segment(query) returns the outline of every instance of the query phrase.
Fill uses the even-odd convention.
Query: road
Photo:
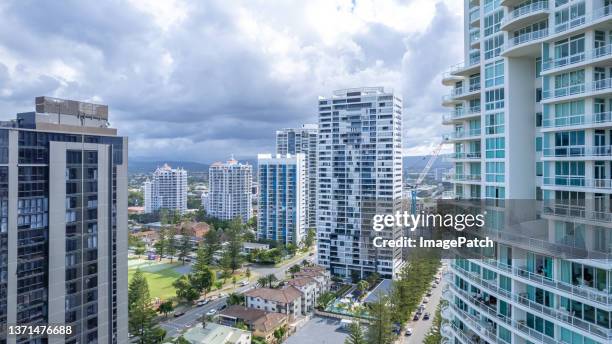
[[[170,315],[167,320],[162,320],[160,326],[167,331],[167,338],[176,337],[184,330],[195,325],[206,312],[213,308],[218,309],[226,303],[226,297],[217,299],[202,307],[195,307],[185,312],[184,315],[175,318]],[[253,265],[248,265],[254,275],[265,276],[269,274],[273,274],[280,280],[284,280],[286,276],[286,272],[293,264],[300,263],[305,259],[314,258],[307,256],[302,257],[296,257],[287,261],[280,266],[276,267]],[[234,291],[240,293],[252,288],[255,282],[252,276],[250,285],[239,287]],[[230,293],[226,290],[222,290],[223,293]]]
[[[407,328],[412,328],[414,333],[410,336],[404,336],[403,344],[421,344],[429,331],[433,323],[432,322],[435,315],[436,309],[440,301],[443,288],[445,283],[445,279],[441,279],[440,284],[434,289],[432,289],[432,295],[429,299],[429,302],[425,306],[425,312],[429,312],[430,316],[429,320],[423,320],[423,319],[416,321],[412,321],[412,320],[408,323]]]

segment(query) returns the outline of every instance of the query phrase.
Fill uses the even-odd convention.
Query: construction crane
[[[416,215],[416,208],[417,196],[418,188],[426,176],[437,159],[443,146],[447,140],[445,139],[440,143],[439,143],[429,156],[429,159],[423,170],[422,170],[415,183],[411,192],[411,213]],[[422,158],[426,159],[427,157]]]

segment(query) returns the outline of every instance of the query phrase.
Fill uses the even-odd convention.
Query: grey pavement
[[[314,316],[301,328],[284,342],[286,344],[342,344],[348,336],[347,332],[339,330],[340,325],[340,321],[338,320]]]

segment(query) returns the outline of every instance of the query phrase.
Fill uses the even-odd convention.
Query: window
[[[489,182],[503,183],[504,181],[504,177],[505,163],[503,162],[487,162],[486,165],[486,181]]]
[[[504,36],[502,35],[497,35],[497,36],[490,38],[486,39],[484,43],[485,43],[485,59],[490,59],[499,56],[501,52],[502,47],[504,43]]]
[[[536,127],[542,127],[542,117],[543,117],[541,112],[537,112],[536,115]]]
[[[486,189],[486,197],[492,199],[504,199],[505,197],[505,188],[501,187],[487,186]]]
[[[498,134],[504,133],[504,112],[489,114],[485,115],[486,125],[485,130],[485,134],[489,135]]]
[[[491,14],[484,17],[484,35],[485,37],[493,34],[499,32],[500,28],[500,24],[503,18],[503,10],[500,10],[496,12]]]
[[[485,0],[484,3],[484,12],[487,13],[488,13],[500,7],[501,0]]]
[[[560,32],[575,27],[584,23],[585,21],[585,3],[581,2],[570,6],[559,11],[555,12],[555,32]]]
[[[585,56],[585,38],[584,34],[575,36],[555,42],[554,49],[554,67],[564,66],[568,64],[576,63],[584,60]]]
[[[541,162],[536,162],[536,176],[543,176],[543,163]]]
[[[540,152],[542,151],[543,141],[542,137],[536,137],[535,141],[536,151],[536,152]]]
[[[505,89],[501,88],[499,89],[491,90],[485,92],[485,110],[490,110],[499,109],[504,107],[504,90]]]
[[[585,167],[585,163],[582,161],[556,161],[555,164],[555,185],[561,185],[582,186],[584,185]]]
[[[497,138],[487,138],[485,142],[486,142],[486,158],[505,158],[505,141],[504,137],[499,137]]]
[[[584,70],[579,70],[561,74],[555,76],[555,97],[560,97],[579,93],[584,92],[585,72]]]
[[[584,120],[585,110],[585,104],[583,99],[578,101],[574,101],[562,103],[555,104],[555,113],[554,126],[565,126],[569,125],[582,124]]]
[[[495,62],[485,65],[485,88],[502,85],[504,84],[504,60],[500,60]]]

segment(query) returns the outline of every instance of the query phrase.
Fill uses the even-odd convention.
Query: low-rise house
[[[254,243],[248,242],[244,242],[243,245],[243,251],[246,255],[256,250],[269,250],[270,248],[269,244]]]
[[[193,344],[251,344],[252,335],[250,332],[227,326],[214,323],[207,323],[204,328],[200,323],[188,330],[183,334],[183,338]]]
[[[322,267],[317,265],[307,266],[301,267],[300,271],[293,274],[294,278],[298,278],[309,277],[313,279],[317,282],[319,290],[319,294],[329,290],[331,285],[331,275],[329,271]]]
[[[235,326],[241,323],[247,326],[248,329],[253,332],[253,336],[265,338],[266,342],[270,342],[274,341],[274,331],[280,328],[287,326],[288,322],[288,316],[284,314],[269,312],[263,310],[236,305],[233,305],[224,310],[219,313],[219,323],[224,325]]]
[[[316,305],[316,303],[321,292],[322,292],[317,282],[314,278],[310,277],[297,277],[288,281],[287,280],[287,284],[294,287],[298,289],[302,292],[301,309],[302,314],[306,314],[312,311]]]
[[[250,290],[245,293],[245,299],[246,307],[258,309],[270,312],[274,312],[284,314],[292,318],[296,318],[302,314],[302,308],[301,301],[303,295],[301,291],[293,286],[289,285],[278,289],[264,288],[258,288]]]

